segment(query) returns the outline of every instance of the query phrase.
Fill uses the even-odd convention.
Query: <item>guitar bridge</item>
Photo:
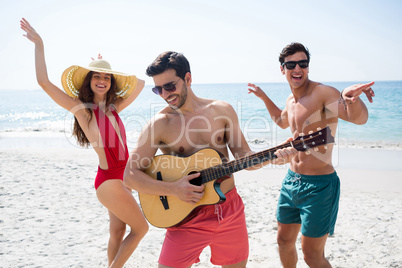
[[[159,197],[165,210],[168,210],[169,208],[168,199],[167,201],[167,196],[161,196]],[[162,180],[161,172],[157,172],[157,180],[163,181]]]

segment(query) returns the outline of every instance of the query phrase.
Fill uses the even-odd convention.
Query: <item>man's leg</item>
[[[297,239],[298,234],[300,230],[301,224],[283,224],[278,221],[278,226],[277,243],[278,243],[280,259],[282,264],[286,268],[295,268],[298,260],[297,252],[295,244]]]
[[[304,255],[304,259],[308,266],[313,268],[316,267],[324,268],[328,267],[332,267],[326,258],[325,259],[324,250],[325,246],[328,235],[318,238],[306,237],[308,236],[302,236],[302,250]]]

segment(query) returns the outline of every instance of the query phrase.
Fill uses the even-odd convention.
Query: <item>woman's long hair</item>
[[[93,108],[94,94],[90,86],[91,80],[94,73],[93,71],[90,71],[85,78],[79,91],[79,95],[78,97],[81,102],[85,105],[85,109],[88,114],[88,126],[93,116]],[[73,134],[77,139],[77,143],[82,147],[89,147],[90,143],[78,122],[77,118],[74,115],[74,125]],[[106,107],[108,107],[115,102],[116,98],[117,98],[116,91],[117,86],[113,75],[111,75],[111,86],[109,90],[106,95]]]

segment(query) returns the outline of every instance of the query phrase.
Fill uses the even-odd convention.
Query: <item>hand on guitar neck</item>
[[[254,170],[259,169],[268,164],[281,165],[283,165],[289,163],[292,158],[296,155],[298,151],[293,147],[290,146],[290,142],[292,142],[294,138],[289,138],[280,145],[286,145],[290,147],[281,148],[277,149],[274,153],[276,157],[269,161],[246,168],[246,170]],[[256,154],[256,152],[251,152],[246,155],[246,157]]]

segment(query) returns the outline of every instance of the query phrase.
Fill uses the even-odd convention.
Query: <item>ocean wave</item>
[[[20,113],[9,113],[0,115],[0,120],[8,120],[12,122],[12,121],[25,120],[39,120],[48,117],[53,116],[53,114],[52,113],[40,112],[24,112]]]
[[[44,146],[46,147],[50,139],[53,143],[62,146],[73,146],[78,147],[76,140],[71,131],[60,130],[56,131],[53,129],[33,129],[23,129],[1,130],[0,133],[0,147],[15,147],[15,145],[24,147],[24,144],[29,144],[34,143],[39,144],[38,147]],[[338,139],[335,143],[335,148],[345,148],[366,149],[368,148],[375,149],[402,150],[402,143],[398,142],[376,141],[359,141],[344,139]],[[266,149],[275,147],[283,143],[287,139],[280,139],[276,140],[263,138],[255,138],[246,140],[253,151],[261,151]],[[127,131],[127,142],[129,149],[134,148],[137,144],[140,132],[136,131]]]
[[[350,140],[342,138],[344,139],[339,139],[335,142],[335,146],[342,148],[357,148],[355,149],[372,148],[398,150],[402,150],[402,143],[398,142],[386,141],[357,141],[350,139]],[[284,142],[282,141],[274,142],[271,140],[262,138],[257,139],[246,140],[254,150],[256,147],[265,148],[275,147]]]
[[[66,133],[70,133],[72,132],[72,128],[70,126],[66,127],[63,123],[59,122],[58,123],[52,122],[41,122],[37,124],[33,124],[26,126],[25,127],[23,123],[21,126],[12,128],[10,127],[4,127],[4,128],[0,130],[0,133],[20,133],[41,132],[45,132]]]
[[[28,127],[24,128],[0,130],[0,137],[5,138],[28,138],[33,137],[38,138],[59,137],[70,140],[70,142],[75,143],[75,139],[73,136],[71,128],[53,127],[49,128],[40,128]],[[397,142],[381,140],[366,141],[343,138],[341,139],[337,138],[334,145],[343,148],[382,148],[396,150],[402,150],[402,142]],[[275,147],[284,142],[288,138],[285,136],[274,139],[270,138],[258,138],[246,139],[253,151],[254,150],[260,150]],[[128,130],[126,133],[128,146],[133,147],[137,142],[141,131]]]

